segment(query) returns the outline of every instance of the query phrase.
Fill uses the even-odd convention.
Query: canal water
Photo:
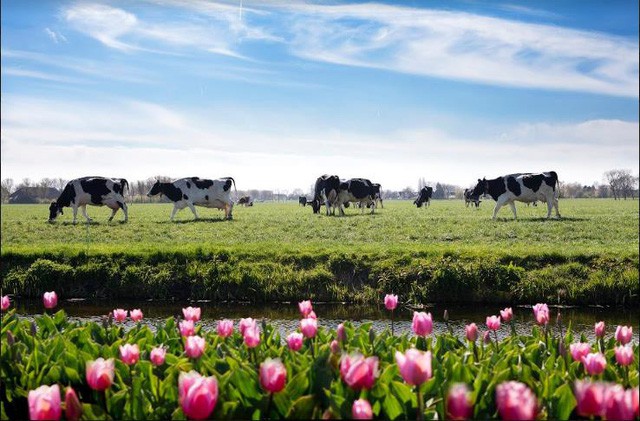
[[[94,301],[78,299],[60,301],[57,309],[64,309],[72,321],[100,321],[115,308],[129,309],[140,308],[144,315],[143,322],[153,328],[158,323],[169,317],[182,318],[182,308],[190,305],[200,307],[202,311],[201,324],[205,330],[215,330],[216,322],[221,319],[233,319],[236,326],[240,318],[250,317],[265,321],[277,327],[283,336],[298,329],[300,316],[297,303],[257,304],[245,304],[241,303],[225,304],[213,303],[208,301],[192,302],[145,301]],[[569,325],[574,333],[585,334],[591,341],[594,337],[594,323],[605,320],[607,337],[613,336],[617,325],[633,326],[634,340],[638,344],[640,310],[620,307],[564,307],[550,306],[551,318],[549,328],[559,331],[561,327],[566,330]],[[355,326],[370,322],[377,332],[390,328],[391,314],[383,305],[377,306],[340,303],[313,303],[320,327],[335,328],[340,322],[351,321]],[[499,315],[500,306],[488,305],[449,306],[441,304],[425,306],[417,310],[431,313],[434,321],[434,333],[443,333],[448,330],[443,316],[446,309],[449,316],[449,323],[455,334],[461,337],[464,335],[464,326],[472,322],[476,323],[481,333],[486,329],[486,317],[490,315]],[[530,333],[535,321],[531,305],[513,307],[515,328],[520,333]],[[411,322],[414,309],[400,306],[394,312],[395,333],[411,332]],[[12,300],[12,306],[16,306],[18,315],[30,318],[44,311],[41,301]],[[502,326],[497,335],[502,336],[509,334],[510,329]],[[561,313],[561,324],[557,323],[557,314]],[[129,321],[124,326],[133,326],[133,322]]]

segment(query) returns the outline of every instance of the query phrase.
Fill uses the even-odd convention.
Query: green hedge
[[[43,291],[55,290],[63,296],[88,298],[179,299],[201,299],[260,302],[291,301],[303,296],[318,301],[377,302],[380,296],[389,292],[397,293],[413,302],[487,303],[494,302],[519,302],[528,303],[542,301],[570,304],[618,304],[637,305],[639,300],[638,257],[536,255],[483,257],[445,253],[441,255],[425,255],[397,252],[383,254],[369,253],[320,252],[315,254],[282,251],[270,253],[242,254],[222,250],[215,252],[156,252],[148,254],[107,254],[65,253],[37,254],[5,253],[2,257],[2,294],[9,293],[27,297],[40,297]]]

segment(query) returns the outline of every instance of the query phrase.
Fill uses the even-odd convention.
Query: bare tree
[[[616,200],[623,197],[626,201],[626,197],[633,197],[633,193],[637,184],[637,177],[633,176],[631,171],[627,169],[614,169],[604,173],[604,178],[608,184],[610,191],[614,198]]]
[[[8,178],[1,181],[1,199],[3,203],[7,201],[8,201],[9,197],[13,192],[14,186],[14,182],[12,178]]]

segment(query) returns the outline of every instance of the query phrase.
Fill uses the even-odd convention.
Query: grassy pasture
[[[546,207],[517,204],[519,219],[514,221],[509,208],[502,209],[496,221],[491,220],[493,201],[485,201],[479,210],[465,207],[462,201],[434,201],[428,209],[417,209],[408,201],[389,201],[373,215],[349,207],[345,218],[313,214],[310,208],[293,203],[258,203],[253,207],[235,206],[233,221],[222,221],[222,210],[198,208],[201,220],[195,222],[188,208],[179,213],[175,222],[169,222],[171,204],[131,204],[129,224],[107,223],[109,209],[90,207],[88,212],[95,222],[72,225],[70,209],[53,224],[47,223],[47,205],[2,205],[2,275],[4,288],[18,294],[35,295],[38,288],[63,277],[75,280],[68,286],[75,294],[93,296],[116,295],[165,298],[185,294],[190,298],[239,299],[262,301],[297,299],[303,294],[325,300],[367,301],[383,291],[403,291],[416,301],[433,300],[508,301],[535,300],[545,298],[586,303],[638,301],[638,201],[589,200],[560,200],[561,220],[545,220]],[[85,276],[100,285],[86,285]]]

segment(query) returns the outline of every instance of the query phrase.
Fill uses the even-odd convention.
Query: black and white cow
[[[125,202],[124,195],[125,188],[129,190],[129,185],[127,180],[122,178],[109,178],[93,176],[80,178],[69,181],[56,201],[51,203],[49,210],[49,222],[53,222],[59,214],[63,214],[63,207],[71,207],[73,211],[73,223],[76,224],[77,220],[77,213],[79,206],[88,223],[92,220],[87,216],[86,205],[99,206],[106,206],[113,210],[109,220],[112,221],[118,209],[122,209],[124,214],[124,222],[128,222],[128,210]]]
[[[493,219],[495,219],[498,211],[504,205],[509,204],[515,218],[517,218],[516,212],[515,201],[527,203],[531,203],[539,200],[547,203],[547,218],[551,217],[552,208],[555,208],[556,216],[560,218],[558,207],[558,200],[559,186],[557,173],[553,171],[537,173],[512,174],[488,180],[485,178],[479,181],[473,191],[474,195],[488,194],[497,202],[493,212]]]
[[[195,206],[202,206],[212,208],[224,209],[226,219],[232,219],[232,211],[234,202],[231,200],[230,191],[232,184],[235,190],[235,180],[230,177],[225,177],[213,180],[205,179],[201,179],[197,177],[190,177],[176,180],[172,182],[164,182],[156,181],[147,195],[150,197],[159,194],[165,195],[170,200],[174,203],[170,219],[173,220],[175,215],[178,211],[188,207],[193,213],[196,220],[198,217]]]
[[[428,186],[425,186],[420,190],[418,198],[413,202],[419,209],[423,204],[425,204],[425,208],[429,206],[430,206],[430,202],[433,192],[433,188]]]
[[[331,211],[334,215],[335,213],[336,200],[340,186],[340,178],[336,175],[329,175],[325,174],[317,178],[314,191],[314,197],[311,203],[314,214],[319,213],[321,205],[324,204],[326,208],[326,214],[329,215]]]
[[[303,205],[301,206],[305,207],[307,203],[307,199],[306,196],[299,196],[299,205]]]
[[[381,184],[377,183],[373,183],[372,185],[374,189],[374,197],[376,205],[381,207],[379,208],[383,208],[383,202],[381,194]]]
[[[251,205],[248,204],[252,203],[251,197],[249,196],[243,196],[238,199],[238,205],[243,205],[246,207]]]
[[[475,205],[476,210],[478,208],[481,201],[478,195],[474,195],[473,190],[474,189],[465,189],[463,194],[465,202],[465,206],[467,207],[471,204]]]
[[[365,205],[371,208],[371,213],[374,213],[376,205],[375,199],[376,189],[373,185],[370,180],[361,178],[353,178],[342,182],[341,181],[337,197],[335,201],[340,211],[340,215],[344,215],[344,205],[349,202],[357,203],[362,210],[363,213]]]

